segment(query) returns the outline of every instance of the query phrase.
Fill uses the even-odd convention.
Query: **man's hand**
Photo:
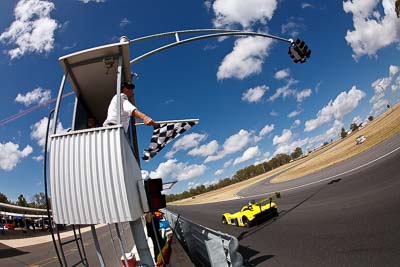
[[[139,111],[138,109],[135,109],[132,114],[132,116],[142,119],[144,124],[150,126],[155,126],[159,124],[155,122],[154,122],[152,118]]]
[[[157,124],[158,123],[154,122],[152,118],[147,116],[146,115],[143,119],[144,124],[150,126],[156,126]]]

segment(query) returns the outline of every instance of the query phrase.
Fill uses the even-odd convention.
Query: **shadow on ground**
[[[0,259],[5,258],[15,257],[18,256],[26,254],[27,254],[30,252],[22,251],[18,249],[13,248],[0,243]]]
[[[243,265],[246,266],[256,266],[274,257],[274,255],[263,255],[256,257],[259,252],[259,251],[254,250],[249,247],[241,246],[239,246],[238,252],[242,255],[243,259]]]

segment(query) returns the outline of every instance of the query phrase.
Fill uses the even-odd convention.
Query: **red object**
[[[127,253],[125,254],[127,259],[128,265],[128,267],[135,267],[136,265],[136,259],[133,253]],[[125,267],[126,267],[125,262],[125,260],[123,256],[121,258],[122,266]]]
[[[4,224],[5,228],[10,229],[14,229],[14,227],[12,223],[8,223],[10,224]]]

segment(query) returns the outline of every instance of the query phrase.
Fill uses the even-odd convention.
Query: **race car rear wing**
[[[273,197],[278,198],[276,199],[280,199],[281,197],[281,196],[280,192],[275,192],[274,194],[269,196],[269,197],[262,199],[254,203],[254,205],[256,205],[261,206],[263,202],[264,203],[268,201],[270,204],[271,205]]]

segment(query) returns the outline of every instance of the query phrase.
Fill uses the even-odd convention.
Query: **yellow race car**
[[[254,200],[243,206],[241,210],[233,214],[229,213],[224,213],[222,216],[222,223],[226,224],[235,225],[242,227],[250,227],[256,222],[263,219],[272,217],[278,215],[278,207],[276,203],[272,202],[272,197],[269,197],[256,202]],[[280,199],[280,193],[276,193],[275,196]]]

